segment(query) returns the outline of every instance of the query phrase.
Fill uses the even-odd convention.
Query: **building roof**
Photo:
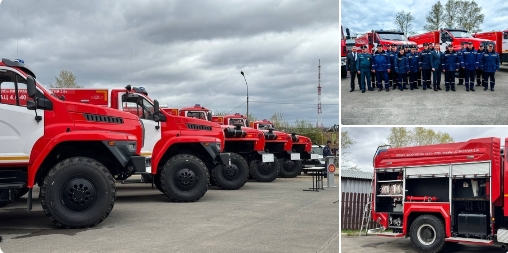
[[[350,178],[359,179],[372,180],[373,176],[373,173],[371,172],[367,172],[355,170],[341,169],[341,178]]]

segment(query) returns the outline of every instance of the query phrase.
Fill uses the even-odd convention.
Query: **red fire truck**
[[[384,51],[389,51],[392,44],[399,46],[416,46],[416,43],[410,41],[405,37],[403,32],[376,30],[370,31],[372,32],[368,32],[356,38],[355,41],[357,47],[368,46],[368,52],[372,52],[372,50],[377,48],[377,45],[382,45]]]
[[[179,202],[190,202],[199,200],[207,191],[210,177],[208,171],[213,168],[221,168],[229,165],[229,154],[222,153],[224,145],[224,134],[221,128],[210,122],[171,115],[159,109],[159,101],[150,99],[146,90],[142,87],[133,87],[129,85],[125,88],[103,89],[73,88],[51,89],[55,95],[59,96],[67,101],[71,101],[92,104],[124,111],[137,115],[143,123],[146,131],[145,145],[142,150],[141,154],[146,157],[146,169],[138,173],[151,182],[171,200]],[[132,175],[128,173],[124,179]]]
[[[472,34],[473,37],[476,38],[489,40],[495,42],[495,46],[494,50],[500,55],[500,59],[501,63],[506,62],[508,62],[508,30],[504,30],[506,31],[500,31],[484,32]]]
[[[319,158],[318,154],[312,154],[312,142],[310,138],[301,135],[297,135],[294,133],[289,134],[281,131],[273,131],[274,128],[273,123],[265,119],[261,120],[250,123],[251,127],[269,132],[271,131],[276,135],[282,138],[287,138],[288,140],[287,146],[279,152],[279,162],[284,165],[281,168],[281,177],[295,177],[301,174],[303,165],[303,162],[307,163],[311,160],[316,160]]]
[[[373,184],[372,219],[387,229],[392,229],[396,236],[409,237],[416,248],[423,252],[439,252],[447,242],[485,244],[500,243],[504,249],[508,243],[508,208],[505,207],[508,202],[508,161],[506,152],[501,146],[501,138],[490,137],[469,140],[465,142],[399,148],[379,147],[374,158],[374,175]],[[508,137],[503,144],[508,147]]]
[[[231,153],[232,170],[237,171],[239,179],[245,180],[249,177],[262,182],[270,182],[275,180],[279,173],[279,166],[275,161],[275,157],[272,151],[265,149],[265,142],[270,140],[271,136],[266,136],[260,131],[246,126],[245,119],[240,118],[235,120],[231,119],[226,122],[217,122],[217,119],[213,120],[212,111],[198,104],[191,107],[186,107],[179,110],[180,116],[190,117],[194,117],[215,122],[221,126],[224,130],[226,135],[225,147],[225,151]]]
[[[35,80],[35,74],[20,60],[3,59],[0,63],[0,135],[0,207],[8,204],[27,193],[27,209],[32,210],[32,190],[35,184],[39,185],[42,208],[51,221],[59,227],[70,228],[90,227],[101,223],[113,209],[116,195],[114,176],[119,177],[126,174],[144,170],[145,158],[139,155],[145,141],[144,136],[145,129],[139,119],[131,114],[112,109],[61,100],[50,90]]]
[[[341,67],[341,77],[344,78],[347,76],[346,62],[347,52],[346,40],[349,39],[350,39],[350,35],[349,28],[346,28],[346,32],[347,36],[345,38],[344,33],[344,29],[341,24]]]
[[[440,45],[441,51],[446,51],[447,44],[452,44],[455,51],[461,49],[461,43],[468,42],[472,42],[475,49],[479,48],[480,44],[486,45],[488,43],[493,41],[484,39],[474,38],[467,30],[459,29],[455,29],[441,28],[443,29],[428,32],[421,34],[409,36],[409,40],[416,43],[418,45],[419,51],[423,50],[423,43],[431,43]]]

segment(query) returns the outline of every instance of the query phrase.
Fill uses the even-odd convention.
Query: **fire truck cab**
[[[399,148],[379,147],[373,159],[374,167],[372,213],[372,218],[386,229],[392,229],[396,236],[409,237],[416,248],[421,252],[439,252],[447,242],[453,242],[483,244],[500,243],[505,249],[508,242],[508,170],[506,153],[501,146],[502,140],[494,137],[473,139],[463,142]],[[508,137],[502,143],[507,147]]]
[[[481,44],[485,46],[488,42],[493,42],[489,40],[474,38],[468,31],[463,29],[458,29],[442,28],[439,30],[431,31],[421,34],[409,36],[409,40],[414,42],[418,45],[419,51],[423,50],[423,44],[426,43],[439,44],[442,52],[446,51],[447,44],[452,44],[455,51],[460,50],[461,48],[461,43],[472,42],[475,49],[478,49]]]
[[[415,42],[410,41],[405,37],[403,32],[376,30],[370,31],[372,32],[368,32],[356,38],[355,42],[357,47],[366,46],[368,47],[368,52],[372,52],[372,50],[377,48],[377,45],[382,45],[384,51],[390,51],[390,47],[393,43],[394,45],[407,47],[408,46],[416,46]]]

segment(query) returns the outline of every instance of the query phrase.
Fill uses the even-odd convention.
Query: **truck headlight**
[[[136,144],[128,144],[128,146],[127,146],[129,151],[131,152],[135,152],[136,150]]]

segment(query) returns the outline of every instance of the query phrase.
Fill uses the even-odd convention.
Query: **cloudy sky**
[[[373,157],[379,145],[387,144],[387,138],[390,132],[390,127],[343,127],[341,131],[348,131],[349,136],[356,142],[354,146],[351,147],[349,157],[351,165],[357,165],[363,171],[373,171],[372,162]],[[497,137],[503,139],[508,137],[508,128],[504,127],[427,127],[437,132],[448,133],[453,137],[456,142],[460,142],[475,138],[488,137]],[[505,141],[501,141],[502,145]]]
[[[244,71],[249,90],[249,110],[258,119],[268,118],[277,112],[282,112],[286,120],[291,123],[298,119],[306,119],[315,124],[317,117],[318,60],[321,60],[322,112],[324,126],[338,125],[339,111],[339,2],[332,0],[275,0],[241,1],[224,0],[218,1],[180,1],[164,0],[136,1],[132,0],[110,1],[2,0],[0,4],[0,51],[3,58],[21,58],[35,72],[38,80],[44,84],[54,83],[55,77],[64,69],[76,74],[78,84],[87,87],[124,87],[128,84],[135,86],[144,86],[152,97],[169,106],[179,108],[197,103],[220,112],[246,112],[246,83],[239,71]]]
[[[362,34],[373,29],[395,29],[397,28],[394,22],[395,14],[400,11],[411,12],[414,18],[412,27],[414,32],[419,33],[426,32],[423,28],[426,23],[425,18],[430,11],[432,5],[439,1],[437,0],[427,0],[423,1],[415,0],[369,0],[365,1],[349,0],[341,0],[341,24],[345,27],[349,28],[352,35],[356,33]],[[484,21],[480,27],[481,31],[502,30],[507,29],[508,17],[508,1],[502,0],[474,0],[482,8],[482,12],[485,16]],[[440,0],[442,5],[446,4],[447,0]]]

